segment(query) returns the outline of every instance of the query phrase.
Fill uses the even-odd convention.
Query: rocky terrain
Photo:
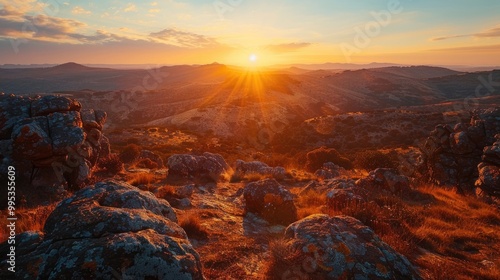
[[[280,73],[266,78],[254,73],[243,77],[222,65],[180,66],[166,83],[171,97],[155,91],[132,95],[128,91],[67,93],[60,95],[0,95],[0,181],[6,186],[7,166],[14,165],[18,173],[19,232],[16,237],[17,276],[23,279],[372,279],[498,279],[500,275],[500,218],[498,199],[500,192],[500,108],[491,105],[491,96],[479,97],[474,111],[455,107],[454,98],[467,97],[466,92],[459,92],[452,98],[448,84],[459,79],[465,84],[478,75],[437,68],[389,68],[338,72],[324,76],[301,71],[301,76]],[[78,73],[108,75],[115,70],[88,68],[71,64],[48,69],[46,76]],[[303,90],[315,83],[339,90],[328,93],[317,90],[313,99]],[[8,251],[7,233],[2,230],[0,251]],[[357,109],[370,108],[362,112],[347,112],[361,99],[367,100]],[[0,274],[5,277],[8,263],[2,259]],[[228,90],[240,84],[239,95],[234,97]],[[196,84],[184,84],[193,75],[200,77]],[[206,86],[212,94],[192,90]],[[255,79],[262,79],[261,89],[255,87]],[[335,106],[322,98],[338,99]],[[381,103],[391,108],[372,110]],[[410,104],[418,106],[395,108]]]

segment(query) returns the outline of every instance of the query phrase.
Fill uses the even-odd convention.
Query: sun
[[[256,62],[257,60],[257,56],[254,54],[250,54],[249,58],[248,58],[250,62]]]

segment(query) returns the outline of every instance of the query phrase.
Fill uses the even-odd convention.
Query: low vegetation
[[[348,215],[356,218],[371,228],[387,243],[397,251],[408,257],[411,261],[419,266],[425,279],[500,279],[500,260],[498,252],[500,252],[500,213],[496,207],[475,196],[462,196],[455,191],[431,186],[425,186],[418,188],[420,194],[417,199],[402,199],[398,197],[374,194],[370,202],[362,203],[358,202],[348,203],[345,207],[338,209],[330,209],[322,207],[325,196],[310,190],[298,198],[297,204],[299,216],[303,217],[314,213],[326,213],[332,215]],[[271,262],[277,261],[271,257]]]

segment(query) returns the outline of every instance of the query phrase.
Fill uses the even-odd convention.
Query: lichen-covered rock
[[[13,144],[13,148],[16,152],[16,157],[29,158],[33,160],[38,160],[51,157],[53,154],[52,142],[49,136],[50,134],[48,121],[46,117],[36,117],[34,118],[28,118],[18,122],[15,126],[12,133]]]
[[[7,95],[3,93],[0,93],[0,139],[9,139],[11,135],[14,125],[19,122],[25,119],[30,117],[31,103],[31,99],[17,96],[13,95]]]
[[[103,128],[104,123],[106,119],[107,115],[105,112],[99,110],[87,109],[82,109],[80,112],[83,124],[83,127],[88,130],[95,128],[95,129],[102,130]]]
[[[300,279],[420,279],[418,272],[408,260],[382,241],[371,229],[352,217],[344,216],[331,217],[327,215],[318,214],[307,217],[288,226],[285,232],[285,237],[287,244],[295,254],[294,259],[295,263],[289,269],[282,272],[283,279],[293,279],[288,277],[296,276]]]
[[[326,203],[328,207],[335,209],[341,209],[352,203],[358,203],[363,202],[367,200],[367,191],[362,188],[357,186],[353,180],[336,180],[335,184],[331,184],[331,188],[326,194]]]
[[[170,156],[167,161],[167,165],[169,170],[169,176],[174,176],[188,179],[199,178],[210,179],[214,181],[218,181],[231,169],[221,155],[206,152],[201,155],[177,154]]]
[[[243,178],[247,176],[254,175],[267,176],[275,178],[277,180],[281,180],[285,179],[287,174],[285,168],[279,166],[275,167],[271,167],[264,163],[259,161],[254,161],[246,162],[242,160],[236,160],[235,165],[234,172],[233,176],[237,178]]]
[[[58,112],[50,114],[47,118],[49,123],[50,131],[54,153],[57,155],[63,155],[68,153],[68,149],[73,149],[84,143],[85,137],[80,116],[81,115],[77,112],[72,111],[67,113],[60,113]]]
[[[198,255],[189,242],[183,229],[175,223],[176,219],[175,213],[166,200],[156,199],[151,193],[141,191],[125,183],[110,181],[85,188],[77,192],[71,197],[61,202],[47,220],[43,232],[29,232],[16,236],[21,250],[17,252],[16,275],[19,279],[187,279],[203,279],[201,263]],[[5,267],[7,263],[3,262],[0,266]],[[1,246],[8,245],[4,242]]]
[[[297,210],[293,201],[293,195],[275,180],[273,179],[266,179],[247,184],[243,191],[243,195],[245,202],[245,211],[253,213],[258,215],[270,222],[285,225],[297,220]]]
[[[363,188],[385,192],[392,194],[402,195],[410,191],[409,179],[405,175],[400,175],[398,171],[394,169],[388,168],[377,168],[369,173],[367,177],[360,179],[356,182],[356,185]]]
[[[81,110],[81,106],[78,101],[65,97],[48,95],[41,97],[27,98],[19,96],[0,94],[0,139],[4,144],[10,141],[11,147],[3,147],[3,150],[10,151],[8,155],[2,153],[2,160],[0,164],[0,170],[4,170],[9,165],[14,165],[19,176],[26,181],[23,185],[29,185],[33,188],[46,187],[52,187],[56,188],[69,186],[76,189],[82,186],[91,175],[92,170],[99,158],[109,156],[109,141],[101,131],[106,119],[106,113],[89,109]]]
[[[31,116],[35,117],[36,116],[43,116],[48,115],[52,113],[58,112],[75,111],[80,111],[82,105],[77,101],[73,99],[61,96],[48,95],[34,100],[31,105]]]
[[[500,134],[495,135],[496,142],[492,146],[488,146],[484,148],[482,159],[483,160],[478,166],[479,177],[476,181],[475,185],[487,194],[493,196],[500,197]]]

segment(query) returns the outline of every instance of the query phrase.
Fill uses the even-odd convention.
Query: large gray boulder
[[[385,243],[369,228],[354,218],[346,216],[331,217],[327,215],[318,214],[307,217],[288,226],[285,232],[287,251],[294,252],[290,257],[293,263],[282,271],[276,271],[273,275],[282,275],[282,279],[420,279],[418,272],[408,260]]]
[[[245,211],[257,214],[269,222],[278,224],[287,225],[297,220],[297,210],[293,200],[293,195],[285,188],[273,179],[266,179],[247,184],[243,191],[243,196],[245,200]]]
[[[206,152],[200,155],[184,154],[176,154],[169,157],[167,161],[167,165],[169,170],[169,176],[178,177],[188,179],[192,179],[196,178],[201,179],[209,179],[217,182],[223,178],[226,173],[230,170],[229,166],[221,155]]]
[[[197,253],[191,245],[183,229],[176,224],[176,214],[167,201],[154,197],[151,193],[142,191],[125,183],[109,181],[84,188],[60,203],[46,221],[43,232],[27,232],[17,236],[19,250],[16,256],[16,276],[20,279],[203,279],[201,262]],[[2,271],[6,266],[6,262],[1,262]],[[9,246],[4,242],[0,247]]]

